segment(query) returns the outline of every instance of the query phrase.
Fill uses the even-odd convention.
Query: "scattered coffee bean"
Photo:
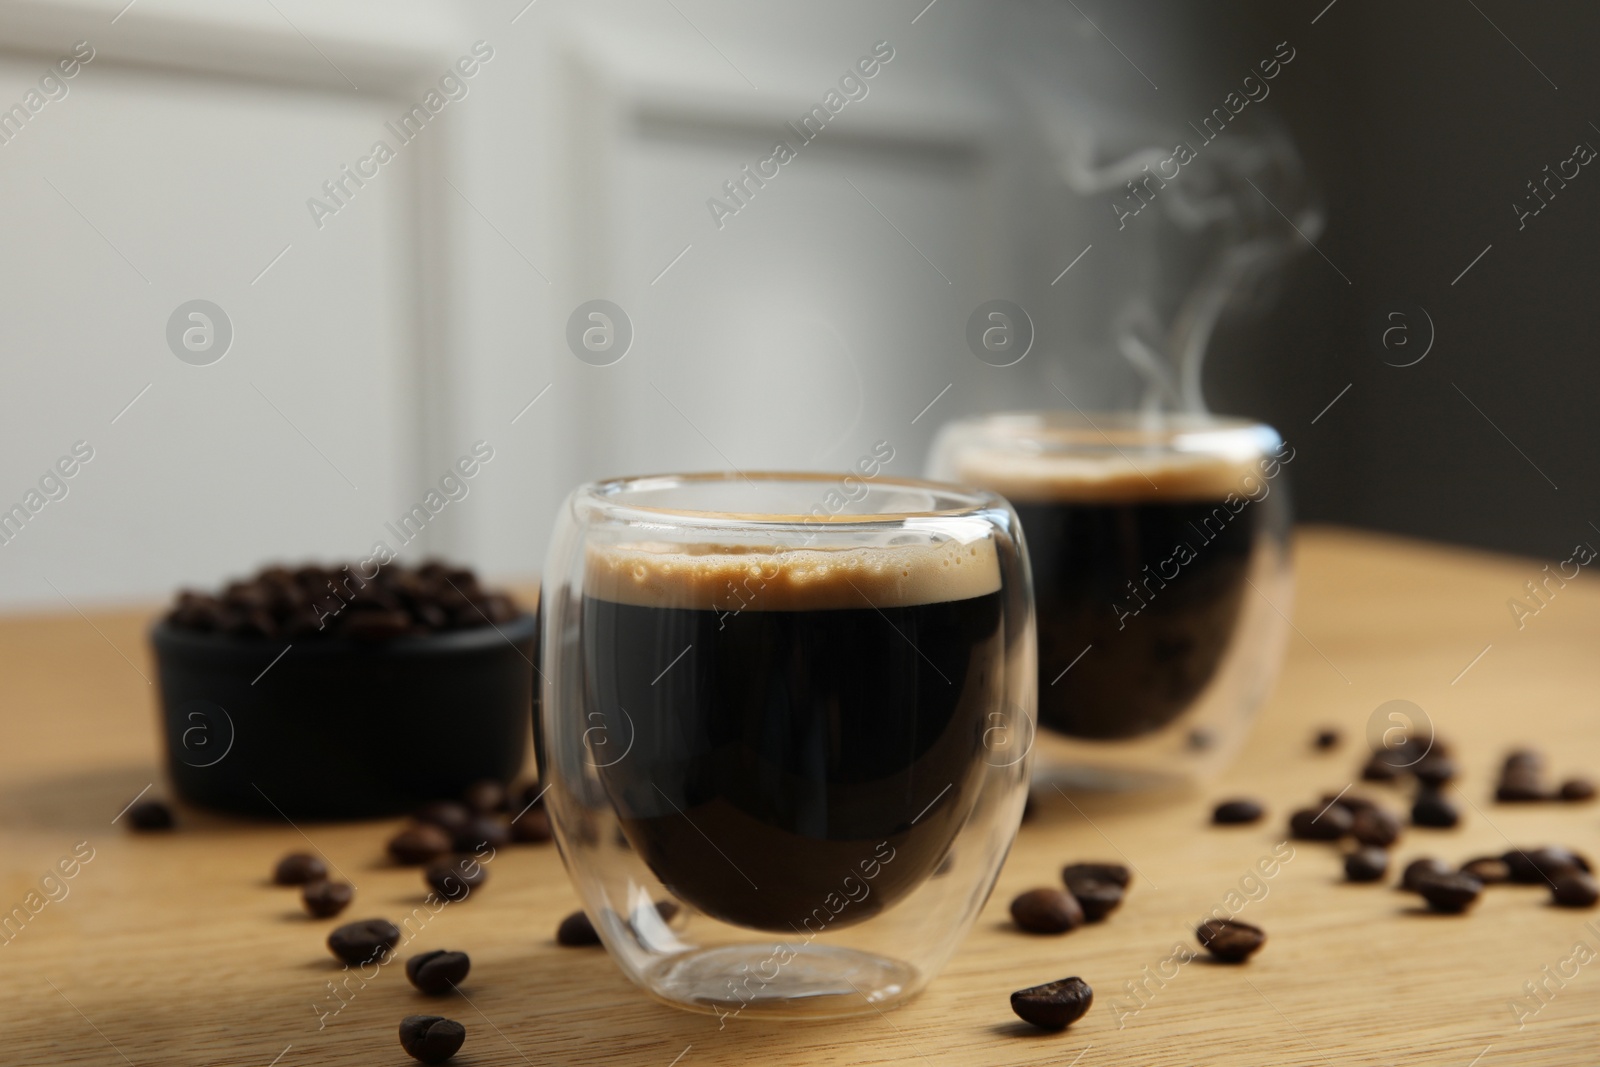
[[[463,794],[463,800],[467,807],[476,812],[483,814],[505,811],[509,803],[505,784],[495,780],[487,779],[473,783]]]
[[[447,832],[452,834],[466,826],[472,815],[471,811],[463,804],[453,801],[434,801],[426,805],[415,813],[414,818],[417,822],[435,825]]]
[[[305,853],[292,853],[283,857],[275,866],[272,879],[275,884],[285,886],[308,884],[326,879],[328,875],[328,867],[320,857]]]
[[[1414,825],[1433,828],[1451,828],[1456,826],[1460,819],[1459,811],[1444,795],[1431,789],[1425,789],[1420,792],[1412,809],[1411,818]]]
[[[1290,830],[1292,837],[1309,840],[1334,841],[1350,832],[1353,822],[1351,811],[1340,804],[1332,804],[1322,808],[1300,809],[1291,816]]]
[[[1593,799],[1596,794],[1596,787],[1593,781],[1587,778],[1579,777],[1568,778],[1561,785],[1557,794],[1562,801],[1587,801]]]
[[[1428,876],[1454,873],[1448,864],[1434,858],[1427,857],[1414,860],[1405,867],[1399,888],[1418,893],[1420,880]]]
[[[1065,866],[1062,871],[1062,879],[1069,891],[1075,891],[1075,883],[1090,882],[1110,882],[1123,889],[1129,886],[1131,879],[1131,872],[1127,866],[1114,863],[1076,863]]]
[[[1422,874],[1416,880],[1416,891],[1422,895],[1431,909],[1438,912],[1452,914],[1463,912],[1477,900],[1484,885],[1471,875],[1458,872]]]
[[[1544,757],[1539,751],[1527,748],[1512,749],[1504,758],[1502,766],[1502,776],[1518,773],[1530,773],[1536,776],[1544,772]]]
[[[1213,823],[1220,825],[1232,825],[1253,823],[1259,821],[1264,815],[1265,811],[1262,804],[1252,799],[1240,798],[1221,802],[1216,805],[1213,814]]]
[[[1335,803],[1349,810],[1354,817],[1364,811],[1374,809],[1379,807],[1378,803],[1365,795],[1344,791],[1338,794],[1324,794],[1321,799],[1319,809]]]
[[[1342,734],[1337,728],[1325,727],[1318,730],[1314,736],[1313,743],[1316,749],[1324,751],[1332,750],[1340,745],[1342,738]]]
[[[1093,991],[1080,977],[1069,977],[1057,981],[1019,990],[1011,994],[1010,1001],[1012,1009],[1018,1017],[1031,1024],[1045,1029],[1061,1030],[1081,1018],[1089,1009],[1093,1000]]]
[[[512,820],[510,826],[512,841],[519,843],[542,843],[551,841],[553,834],[548,816],[543,808],[535,807],[528,809]]]
[[[327,942],[330,951],[344,962],[353,966],[379,961],[390,951],[400,938],[402,932],[389,921],[380,918],[363,920],[340,926],[330,933]]]
[[[488,871],[478,860],[469,855],[436,862],[428,866],[424,876],[429,886],[442,897],[453,902],[463,900],[486,882]]]
[[[1210,919],[1201,923],[1196,929],[1196,936],[1202,946],[1216,959],[1222,962],[1235,963],[1244,961],[1261,948],[1266,939],[1265,932],[1258,927],[1237,920],[1219,919]]]
[[[1555,845],[1531,849],[1514,849],[1502,855],[1501,859],[1507,864],[1511,882],[1521,884],[1531,884],[1554,881],[1556,876],[1566,870],[1575,869],[1592,874],[1591,865],[1587,859],[1567,849]]]
[[[1351,834],[1364,845],[1388,848],[1398,840],[1402,831],[1402,826],[1398,817],[1385,809],[1374,807],[1357,812],[1352,822]]]
[[[1346,877],[1351,882],[1372,882],[1381,880],[1386,876],[1389,863],[1389,856],[1385,848],[1368,845],[1357,849],[1345,856],[1344,865]]]
[[[1538,802],[1546,800],[1549,796],[1548,792],[1537,780],[1529,778],[1508,778],[1501,779],[1496,788],[1495,800],[1504,803],[1515,803]]]
[[[168,830],[174,827],[175,821],[172,811],[164,802],[157,800],[141,800],[128,808],[126,814],[131,829],[138,832]]]
[[[1413,774],[1425,786],[1436,789],[1450,782],[1456,775],[1456,768],[1453,761],[1443,756],[1429,755],[1417,763],[1412,769]]]
[[[558,944],[570,947],[596,945],[601,943],[599,936],[586,913],[580,910],[568,915],[559,925],[556,937]]]
[[[1479,857],[1462,865],[1461,872],[1476,878],[1485,885],[1501,884],[1510,881],[1510,868],[1505,861],[1497,857]]]
[[[450,993],[466,978],[470,969],[470,960],[467,954],[459,951],[434,950],[409,958],[406,963],[406,973],[409,981],[424,994],[437,996]]]
[[[459,1022],[441,1017],[425,1015],[413,1015],[402,1019],[399,1028],[399,1041],[407,1054],[425,1064],[439,1064],[451,1058],[463,1045],[466,1033],[464,1027]]]
[[[324,880],[305,884],[302,891],[302,902],[307,912],[315,918],[330,918],[342,912],[353,900],[354,890],[348,883]]]
[[[1106,882],[1079,878],[1069,891],[1082,909],[1086,922],[1097,923],[1103,920],[1120,905],[1125,894],[1124,888],[1114,882]]]
[[[1374,755],[1364,764],[1361,774],[1362,780],[1377,782],[1393,781],[1401,776],[1401,771],[1381,755]]]
[[[1584,908],[1593,907],[1600,899],[1600,885],[1591,874],[1575,869],[1569,869],[1556,876],[1552,889],[1552,900],[1557,906],[1576,908]]]
[[[511,831],[504,821],[496,817],[488,815],[476,815],[469,819],[465,825],[454,833],[454,847],[456,851],[466,853],[477,853],[487,847],[497,849],[510,843]]]
[[[399,831],[388,843],[387,849],[392,858],[398,863],[404,865],[419,865],[433,861],[452,851],[453,837],[440,827],[430,823],[419,823]]]
[[[1051,888],[1038,888],[1020,894],[1010,903],[1010,914],[1018,928],[1031,933],[1054,934],[1067,932],[1081,926],[1085,921],[1085,911],[1073,895],[1063,890]]]

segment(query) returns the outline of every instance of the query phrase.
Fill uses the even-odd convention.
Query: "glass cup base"
[[[924,982],[915,968],[905,962],[854,949],[810,944],[793,949],[793,958],[782,964],[773,978],[765,981],[760,977],[774,966],[773,947],[742,945],[710,948],[674,955],[650,971],[648,989],[658,999],[677,1007],[718,1016],[841,1018],[895,1007],[915,994]]]

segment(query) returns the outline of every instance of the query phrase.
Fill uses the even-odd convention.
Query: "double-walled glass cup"
[[[1179,786],[1210,778],[1236,754],[1275,677],[1286,637],[1290,595],[1288,470],[1295,453],[1268,425],[1204,415],[1089,414],[1057,412],[994,415],[954,422],[940,430],[929,462],[930,476],[993,489],[1013,502],[1030,545],[1038,635],[1039,775],[1083,788],[1125,789]]]
[[[1034,641],[1027,560],[1013,511],[995,494],[924,482],[834,475],[717,473],[620,479],[581,486],[569,496],[557,521],[543,586],[543,702],[537,739],[546,806],[574,886],[610,954],[632,980],[666,1003],[723,1016],[843,1015],[878,1010],[913,995],[945,964],[992,888],[1022,815],[1033,733]]]

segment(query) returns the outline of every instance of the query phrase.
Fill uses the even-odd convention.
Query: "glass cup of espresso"
[[[1009,499],[1021,519],[1032,565],[1038,639],[1039,776],[1079,788],[1121,790],[1188,785],[1218,773],[1238,750],[1274,679],[1286,639],[1291,581],[1288,563],[1289,503],[1285,472],[1295,453],[1272,428],[1259,423],[1201,415],[1088,414],[1060,412],[1000,414],[951,422],[939,431],[930,459],[929,476],[995,490]]]
[[[716,473],[626,478],[583,485],[568,497],[557,522],[543,585],[542,702],[536,734],[545,803],[571,878],[602,941],[629,978],[668,1004],[723,1016],[840,1016],[883,1009],[916,993],[944,964],[986,900],[1019,824],[1029,778],[1035,666],[1029,576],[1013,510],[996,494],[913,480],[798,473]]]

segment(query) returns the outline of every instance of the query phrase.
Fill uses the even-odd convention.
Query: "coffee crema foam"
[[[1175,501],[1221,500],[1231,493],[1246,495],[1248,488],[1247,478],[1261,479],[1260,454],[1244,458],[1208,454],[1164,452],[1158,457],[1116,454],[1096,455],[1032,454],[1010,450],[991,449],[968,452],[958,460],[958,481],[991,489],[1014,501],[1041,503]]]
[[[993,539],[987,538],[964,544],[954,540],[932,545],[875,546],[833,550],[643,543],[615,546],[589,546],[583,592],[586,596],[634,606],[749,611],[783,611],[904,607],[965,600],[996,592],[1002,587],[999,560]]]

